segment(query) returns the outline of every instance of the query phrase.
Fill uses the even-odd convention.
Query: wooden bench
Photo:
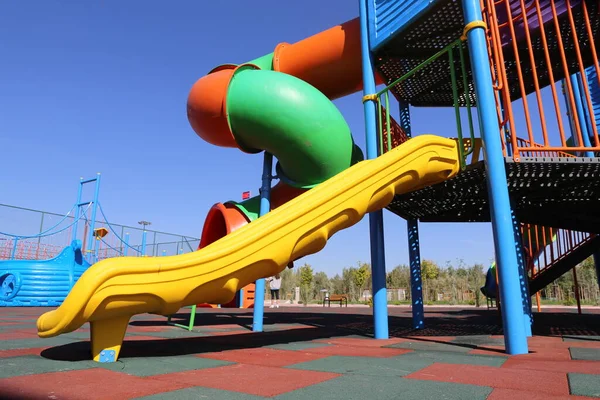
[[[344,294],[331,294],[323,300],[323,308],[327,302],[329,307],[331,306],[331,302],[339,302],[340,304],[340,308],[341,306],[342,308],[344,301],[347,308],[348,304],[348,296]]]

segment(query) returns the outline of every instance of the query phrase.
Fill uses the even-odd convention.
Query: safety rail
[[[470,81],[467,65],[466,47],[465,43],[466,37],[461,37],[448,45],[399,78],[392,82],[372,96],[365,96],[364,100],[376,100],[378,107],[378,125],[380,154],[388,151],[407,140],[411,136],[390,116],[390,93],[391,89],[418,74],[426,73],[425,68],[437,61],[446,58],[450,80],[452,86],[453,104],[455,112],[457,133],[457,139],[467,146],[459,146],[461,165],[461,169],[467,166],[466,158],[473,153],[476,141],[474,129],[473,106],[471,102]],[[463,133],[464,129],[460,110],[461,104],[465,105],[468,122],[468,134],[465,140]]]
[[[538,143],[533,142],[533,143],[525,139],[520,138],[516,138],[516,142],[521,150],[520,155],[524,157],[548,157],[553,158],[557,157],[568,158],[576,158],[576,156],[570,153],[562,151],[554,150],[548,150],[542,145]],[[533,151],[529,150],[533,147]],[[534,150],[538,148],[541,150]]]
[[[596,124],[585,123],[586,112],[593,109],[587,77],[583,70],[587,68],[595,68],[600,86],[600,68],[594,35],[594,28],[598,22],[598,5],[584,0],[482,0],[484,20],[487,24],[488,48],[496,98],[500,129],[503,134],[505,154],[518,161],[521,156],[527,154],[539,155],[549,152],[594,152],[600,150],[600,141]],[[565,106],[562,110],[558,84],[563,85]],[[551,93],[551,101],[544,98],[542,91],[546,87]],[[515,119],[515,112],[522,113],[523,118]],[[518,136],[527,137],[527,141],[518,140]],[[559,136],[550,136],[556,130]],[[516,100],[523,104],[515,105]],[[542,143],[538,147],[533,143]]]
[[[529,274],[532,280],[543,273],[558,262],[563,260],[570,254],[592,240],[596,235],[590,233],[536,226],[527,224],[522,224],[523,240],[523,246],[526,252],[527,266]]]
[[[14,252],[14,259],[19,260],[35,260],[52,258],[56,256],[62,251],[64,247],[56,245],[26,241],[17,241],[15,250],[14,240],[10,240],[5,240],[3,244],[0,244],[0,260],[7,260],[12,258]]]

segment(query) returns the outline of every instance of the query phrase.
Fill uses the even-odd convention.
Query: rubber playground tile
[[[38,338],[37,334],[32,334],[32,333],[20,330],[14,330],[12,331],[0,333],[0,341],[6,341],[22,339],[27,339]]]
[[[541,392],[553,395],[565,395],[569,393],[566,375],[562,373],[543,371],[534,371],[471,365],[463,365],[436,363],[432,365],[405,377],[407,379],[440,381],[479,385],[483,385],[498,388],[513,389],[525,391],[534,391]],[[535,382],[543,382],[542,385],[535,384]]]
[[[260,396],[275,396],[290,391],[302,388],[335,378],[340,375],[324,372],[306,371],[242,364],[194,371],[190,371],[154,376],[151,380],[160,380],[190,386],[199,386],[243,393]]]
[[[344,376],[298,390],[275,397],[276,400],[317,399],[337,400],[360,399],[395,400],[399,399],[406,400],[422,400],[426,398],[434,399],[461,400],[467,399],[472,400],[485,399],[491,391],[489,387],[430,381],[412,381],[402,378],[392,379],[388,376],[344,375]]]
[[[571,342],[565,342],[565,344],[569,345],[565,347],[572,348],[585,348],[596,349],[600,349],[600,341],[575,341]]]
[[[284,350],[290,350],[299,351],[316,348],[330,346],[330,344],[326,343],[312,342],[297,342],[283,343],[265,346],[265,348],[270,348]]]
[[[574,360],[583,360],[596,361],[600,361],[600,349],[590,348],[579,348],[571,347],[570,350],[571,358]]]
[[[435,362],[449,364],[456,364],[477,365],[493,367],[501,367],[509,357],[503,357],[466,354],[454,352],[438,352],[416,351],[396,357],[396,359],[408,364],[413,363],[421,363],[428,362],[432,364]]]
[[[505,353],[504,348],[500,349],[489,349],[485,347],[481,348],[480,348],[469,351],[467,354],[474,355],[494,356],[497,357],[504,357],[509,356]]]
[[[433,364],[433,360],[404,360],[403,356],[388,358],[358,357],[332,356],[313,361],[286,366],[291,369],[319,371],[343,374],[353,374],[375,376],[380,376],[397,377],[404,376]]]
[[[489,335],[474,335],[472,336],[464,336],[458,337],[450,342],[450,343],[469,345],[476,347],[483,346],[487,346],[491,345],[494,346],[504,346],[504,338],[493,338]]]
[[[217,325],[206,325],[200,326],[204,329],[229,329],[233,330],[238,329],[247,329],[243,326],[238,324],[221,324]]]
[[[413,351],[406,349],[370,347],[346,346],[334,345],[329,346],[315,348],[306,349],[305,352],[330,356],[367,357],[378,357],[382,358],[393,357]]]
[[[474,349],[471,347],[466,345],[447,343],[442,343],[429,339],[425,340],[411,341],[403,342],[386,346],[387,348],[404,349],[427,351],[444,352],[451,352],[466,353]]]
[[[88,361],[68,362],[49,359],[34,355],[25,355],[23,356],[4,358],[0,364],[0,378],[5,378],[15,377],[27,375],[39,374],[51,372],[70,371],[92,368],[95,366],[93,361]],[[0,388],[2,386],[2,380],[0,379]]]
[[[120,358],[116,363],[99,363],[95,366],[113,371],[141,377],[193,370],[198,370],[208,368],[213,368],[232,364],[231,362],[209,359],[205,359],[193,356],[167,356],[163,357],[142,357]]]
[[[211,334],[213,332],[230,332],[243,331],[247,331],[248,329],[241,327],[233,328],[229,328],[207,327],[194,327],[193,330],[194,332],[198,332]]]
[[[544,347],[535,347],[529,346],[529,354],[514,355],[510,357],[514,358],[528,360],[562,361],[566,361],[571,359],[568,348]],[[469,354],[480,355],[498,355],[509,356],[505,351],[504,346],[493,346],[489,345],[482,348],[469,351]]]
[[[28,336],[32,338],[23,339],[11,340],[0,340],[0,350],[8,350],[19,349],[32,348],[47,347],[58,346],[68,344],[73,342],[73,339],[69,339],[61,336],[48,338],[34,338],[30,336]]]
[[[594,397],[600,398],[600,378],[598,375],[569,373],[568,378],[571,394],[576,395]]]
[[[513,358],[509,358],[503,365],[504,368],[525,369],[529,370],[548,371],[567,373],[577,373],[600,374],[600,363],[589,361],[555,361],[551,362],[543,361],[532,361]]]
[[[176,328],[171,330],[155,331],[131,332],[126,338],[134,337],[139,335],[144,336],[151,336],[157,338],[163,338],[167,339],[178,338],[184,338],[203,337],[208,335],[203,333],[192,331],[190,331],[183,329]]]
[[[369,338],[357,338],[343,337],[345,338],[325,339],[319,339],[314,342],[320,343],[324,343],[338,345],[354,346],[363,347],[383,347],[388,346],[399,343],[406,342],[406,339],[394,338],[381,340],[377,339]]]
[[[568,336],[563,336],[563,341],[568,342],[579,342],[583,341],[596,342],[600,342],[600,336],[588,336],[574,335],[570,335]]]
[[[266,398],[247,394],[216,389],[200,387],[193,387],[164,393],[136,398],[136,400],[196,400],[200,399],[223,400],[257,400],[264,399]]]
[[[566,361],[571,360],[571,356],[568,348],[535,348],[529,347],[529,354],[524,354],[512,356],[513,358],[527,360],[535,360],[558,361]]]
[[[60,399],[126,399],[176,390],[191,386],[175,382],[157,381],[115,372],[99,368],[86,369],[88,370],[57,372],[25,376],[19,376],[0,380],[0,394],[8,398],[20,399],[18,398],[35,399],[49,398]]]
[[[210,334],[206,332],[205,335],[212,336],[227,336],[238,335],[251,334],[255,333],[249,330],[236,330],[234,331],[233,331],[211,332]]]
[[[130,325],[128,328],[127,333],[129,334],[133,333],[137,333],[144,332],[142,333],[155,332],[161,332],[176,329],[175,327],[168,325],[145,326],[135,326]]]
[[[18,349],[4,350],[0,350],[0,358],[16,357],[20,356],[29,355],[40,355],[43,350],[47,348],[45,347],[38,347],[36,348],[28,348]]]
[[[0,323],[0,333],[10,332],[12,331],[31,328],[33,326],[29,324],[23,324],[19,322],[3,322],[5,323]]]
[[[518,400],[522,399],[533,400],[566,400],[589,399],[588,397],[584,397],[569,395],[560,395],[556,396],[550,395],[543,393],[539,393],[528,391],[523,391],[507,389],[501,389],[495,388],[486,400]]]
[[[326,355],[317,354],[300,351],[283,350],[268,348],[250,348],[248,349],[240,349],[209,353],[205,353],[197,356],[204,358],[228,361],[247,364],[276,367],[280,367],[314,360],[325,357]]]

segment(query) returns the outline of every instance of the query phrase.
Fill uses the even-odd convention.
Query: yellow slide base
[[[99,320],[91,322],[91,343],[93,360],[99,362],[115,362],[118,358],[122,344],[130,318],[129,316],[115,317],[117,318]]]
[[[109,359],[116,360],[129,319],[132,315],[143,313],[171,315],[184,306],[203,303],[225,304],[233,298],[237,290],[254,281],[274,275],[284,269],[289,261],[320,251],[333,234],[357,223],[367,213],[384,208],[391,202],[396,194],[404,193],[447,180],[459,171],[458,147],[455,140],[429,135],[421,135],[373,160],[362,161],[264,216],[199,251],[181,255],[151,258],[123,257],[103,260],[93,265],[82,275],[60,307],[44,314],[37,321],[39,337],[50,337],[76,330],[86,322],[91,322],[93,358],[99,362],[109,352]]]

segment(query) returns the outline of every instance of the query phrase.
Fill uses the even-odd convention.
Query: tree
[[[368,264],[362,263],[358,269],[353,269],[352,274],[352,279],[354,284],[357,289],[359,299],[362,295],[363,289],[366,282],[370,276],[370,268]]]
[[[353,278],[354,272],[353,272],[355,268],[352,267],[348,268],[343,268],[342,273],[342,284],[343,282],[342,288],[343,290],[341,294],[348,294],[351,300],[356,301],[357,297]]]
[[[342,294],[346,293],[344,290],[344,283],[342,277],[341,278],[339,274],[337,274],[332,278],[330,280],[330,286],[333,293],[338,294]]]
[[[439,266],[435,262],[428,260],[423,260],[421,264],[421,271],[423,286],[424,300],[427,301],[428,293],[428,282],[435,280],[439,274]]]
[[[311,266],[305,263],[304,265],[299,268],[300,282],[300,293],[301,299],[304,305],[307,305],[310,300],[312,300],[311,296],[312,294],[311,287],[313,280],[313,270]]]
[[[313,298],[319,298],[320,300],[321,294],[321,290],[326,289],[324,290],[330,291],[331,289],[329,279],[325,272],[319,272],[314,275]]]
[[[291,294],[293,299],[294,288],[298,286],[298,281],[297,276],[298,274],[292,269],[285,268],[280,274],[281,278],[281,293],[282,299],[285,299],[288,294]]]
[[[400,288],[407,289],[410,285],[410,270],[408,266],[404,265],[401,265],[396,267],[386,275],[386,281],[388,288]]]

